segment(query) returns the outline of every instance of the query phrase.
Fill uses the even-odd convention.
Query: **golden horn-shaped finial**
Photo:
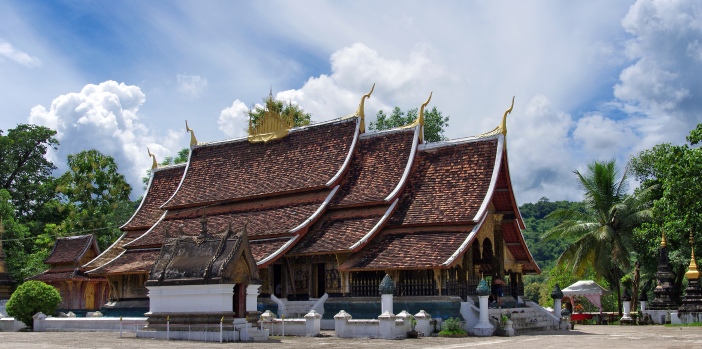
[[[692,228],[690,228],[690,234],[689,241],[691,245],[691,258],[688,270],[685,275],[688,280],[695,279],[699,279],[699,274],[700,274],[697,268],[697,266],[694,254],[694,238],[692,232]]]
[[[502,134],[506,136],[507,134],[507,127],[506,125],[507,115],[511,113],[513,109],[515,97],[513,95],[512,102],[510,108],[506,111],[505,112],[503,116],[501,126],[500,126]]]
[[[662,234],[661,247],[666,247],[667,245],[666,237],[665,236],[665,232],[663,229]]]
[[[156,169],[158,166],[158,164],[155,155],[151,153],[148,147],[147,148],[148,155],[152,158],[152,170]]]
[[[191,137],[190,144],[191,147],[197,145],[197,140],[194,134],[194,131],[190,128],[189,128],[187,120],[186,121],[186,132],[190,132]]]
[[[419,124],[421,128],[419,136],[419,141],[423,143],[424,133],[424,122],[425,124],[424,115],[424,111],[426,107],[429,103],[433,94],[433,90],[431,93],[430,91],[430,95],[426,101],[421,105],[419,114],[418,119],[418,124]]]
[[[364,133],[365,131],[365,122],[364,105],[365,99],[370,98],[370,97],[374,90],[375,84],[376,83],[374,83],[369,93],[363,95],[359,104],[359,106],[356,112],[356,115],[358,115],[360,119],[360,133]]]

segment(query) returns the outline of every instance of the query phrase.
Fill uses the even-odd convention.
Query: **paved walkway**
[[[375,339],[341,339],[334,337],[322,337],[314,338],[294,337],[276,338],[266,343],[209,343],[178,341],[169,341],[134,338],[134,334],[129,334],[120,339],[118,334],[101,332],[64,332],[56,333],[0,332],[0,348],[6,349],[25,348],[41,349],[48,348],[68,348],[72,349],[93,348],[136,348],[141,349],[164,348],[172,349],[181,348],[275,348],[303,348],[307,349],[348,348],[387,348],[391,346],[399,346],[403,348],[442,348],[451,349],[488,347],[493,348],[589,348],[607,349],[612,348],[633,348],[637,349],[656,348],[702,348],[702,328],[698,327],[628,326],[616,326],[576,325],[576,330],[570,331],[536,332],[513,337],[426,338],[391,341]]]

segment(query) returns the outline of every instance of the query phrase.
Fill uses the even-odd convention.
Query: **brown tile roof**
[[[348,171],[335,198],[332,202],[332,206],[360,204],[366,204],[370,202],[382,202],[398,185],[406,167],[413,145],[414,129],[406,129],[367,135],[361,138]]]
[[[83,273],[77,270],[72,270],[54,271],[50,269],[40,274],[30,277],[25,280],[34,280],[46,282],[63,281],[71,280],[82,281],[86,281],[90,280],[95,281],[106,281],[106,279],[99,277],[88,277]]]
[[[390,220],[390,225],[405,225],[459,223],[468,223],[473,221],[488,191],[495,165],[498,141],[495,137],[475,141],[432,147],[419,152],[413,171],[401,197],[398,209]]]
[[[190,162],[183,181],[173,198],[163,206],[167,209],[230,201],[258,196],[262,196],[324,187],[343,167],[356,137],[357,118],[343,120],[310,126],[292,132],[285,138],[264,143],[249,143],[246,139],[202,145],[193,148]]]
[[[88,274],[92,276],[99,275],[107,275],[134,274],[149,273],[153,264],[157,259],[160,253],[160,248],[154,248],[152,249],[143,249],[127,250],[115,259],[104,265],[99,268],[89,271]]]
[[[291,203],[287,205],[267,208],[261,208],[257,205],[233,205],[231,209],[221,208],[219,213],[207,213],[207,223],[208,231],[212,233],[218,233],[227,229],[230,223],[236,228],[248,223],[247,230],[249,237],[253,239],[286,234],[307,220],[322,204],[330,191],[320,191],[319,194],[306,201],[299,203]],[[201,230],[201,210],[191,210],[187,217],[167,218],[161,221],[145,234],[125,247],[129,248],[150,247],[160,246],[164,242],[166,235],[174,236],[180,233],[180,226],[184,235],[199,235]]]
[[[259,263],[267,257],[268,257],[282,247],[292,239],[292,237],[283,237],[281,238],[266,239],[256,240],[251,240],[250,245],[251,251],[255,260]]]
[[[124,245],[125,245],[143,234],[147,230],[138,230],[136,231],[128,231],[122,234],[122,236],[109,247],[101,254],[83,266],[87,270],[91,270],[97,268],[110,261],[116,257],[124,251]]]
[[[157,169],[153,171],[152,178],[147,191],[139,207],[129,221],[123,225],[120,229],[125,230],[148,229],[159,219],[164,212],[160,207],[163,204],[172,196],[181,180],[185,169],[185,164],[180,164]]]
[[[347,250],[369,232],[382,217],[382,213],[371,216],[324,220],[313,226],[300,243],[295,246],[288,255],[316,254],[325,253],[330,253]]]
[[[49,264],[72,263],[78,262],[87,251],[90,248],[94,248],[96,253],[99,254],[99,249],[92,234],[84,235],[58,238],[55,244],[51,254],[43,263]]]
[[[427,231],[425,232],[399,233],[384,233],[376,238],[362,250],[352,256],[339,267],[344,270],[373,270],[406,269],[443,268],[443,264],[457,251],[469,235],[469,231],[461,232],[437,232]]]

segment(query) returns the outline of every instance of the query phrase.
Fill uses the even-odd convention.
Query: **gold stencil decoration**
[[[248,141],[252,143],[268,142],[269,141],[283,138],[288,135],[289,131],[294,125],[293,114],[284,115],[276,108],[270,108],[268,102],[266,106],[262,117],[256,121],[255,126],[251,115],[249,120],[248,137]]]

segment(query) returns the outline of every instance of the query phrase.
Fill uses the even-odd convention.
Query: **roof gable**
[[[84,235],[58,238],[54,246],[51,255],[43,263],[50,264],[77,263],[84,256],[89,249],[94,249],[95,255],[99,255],[100,252],[93,234]]]

